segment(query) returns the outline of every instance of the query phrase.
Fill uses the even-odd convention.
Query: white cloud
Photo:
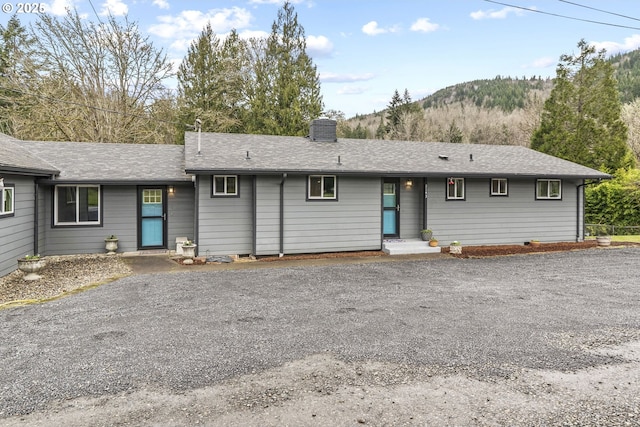
[[[213,30],[217,35],[225,33],[233,29],[240,30],[249,26],[252,18],[251,13],[245,9],[237,7],[223,9],[212,9],[204,13],[196,10],[185,10],[176,16],[168,15],[158,17],[159,24],[153,25],[148,29],[150,33],[162,38],[171,39],[194,39],[209,22]]]
[[[631,36],[626,38],[625,38],[623,43],[613,42],[608,41],[600,42],[592,42],[588,44],[595,46],[596,51],[601,51],[599,50],[605,49],[607,55],[612,55],[626,52],[634,50],[640,48],[640,34],[635,34]]]
[[[311,35],[306,38],[307,53],[312,57],[323,57],[330,56],[333,49],[333,44],[327,37],[323,36],[313,36]]]
[[[362,27],[362,32],[368,35],[373,36],[380,34],[391,32],[392,33],[398,31],[398,27],[393,27],[383,28],[379,27],[377,21],[371,21]]]
[[[411,31],[428,32],[434,32],[440,28],[439,24],[431,23],[429,18],[420,18],[410,26]]]
[[[128,12],[128,7],[123,1],[119,0],[107,0],[102,4],[102,8],[99,15],[104,16],[110,15],[115,16],[125,16]]]
[[[153,0],[153,4],[161,9],[170,9],[170,6],[167,0]]]
[[[557,58],[547,57],[543,57],[535,60],[530,64],[524,66],[523,68],[546,68],[557,65],[558,60]]]
[[[285,0],[250,0],[249,3],[252,4],[284,4]],[[289,2],[292,4],[299,4],[303,2],[305,0],[290,0]]]
[[[243,30],[245,31],[238,32],[239,38],[247,40],[253,38],[259,39],[262,38],[267,38],[271,34],[267,32],[260,30]]]
[[[320,74],[320,78],[321,82],[340,83],[352,82],[363,81],[367,81],[372,79],[376,76],[372,73],[356,74],[342,74],[325,72]]]
[[[507,18],[510,13],[520,16],[524,15],[525,12],[521,9],[510,7],[506,7],[496,11],[497,10],[490,9],[486,11],[479,10],[470,14],[470,17],[475,20],[490,19],[503,19]],[[535,10],[535,7],[530,9]]]
[[[67,14],[67,8],[72,9],[75,7],[77,0],[54,0],[50,2],[49,6],[46,10],[47,12],[57,16],[63,16]]]
[[[344,95],[358,95],[363,93],[369,90],[370,89],[366,87],[350,86],[344,86],[337,91],[337,94]]]

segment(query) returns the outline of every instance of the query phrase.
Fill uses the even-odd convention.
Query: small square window
[[[212,196],[218,196],[222,197],[227,196],[232,196],[234,197],[239,195],[238,190],[238,175],[214,175],[212,181]]]
[[[315,176],[308,176],[308,199],[313,200],[337,200],[336,181],[337,181],[336,176],[315,175]]]
[[[464,178],[447,178],[447,200],[464,200],[465,196],[464,191]]]
[[[3,186],[0,192],[0,216],[10,216],[14,214],[15,205],[14,200],[14,186]]]
[[[491,178],[491,196],[508,196],[508,183],[507,179],[503,178]]]
[[[561,180],[557,179],[538,179],[536,186],[536,199],[561,199]]]

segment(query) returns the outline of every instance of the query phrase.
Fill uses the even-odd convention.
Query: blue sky
[[[504,0],[499,3],[478,0],[293,0],[294,6],[307,37],[307,49],[319,71],[325,108],[343,111],[347,117],[383,110],[397,88],[401,94],[406,87],[415,101],[447,86],[472,80],[505,76],[554,76],[560,55],[574,53],[581,38],[610,53],[626,52],[640,47],[640,2],[633,0],[592,1],[588,0]],[[156,47],[162,47],[177,67],[192,40],[197,37],[206,23],[210,22],[216,34],[223,38],[233,27],[244,37],[267,35],[283,2],[277,0],[55,0],[43,3],[46,14],[64,14],[65,7],[75,7],[86,19],[97,21],[97,16],[128,14],[130,20],[137,22],[142,33],[149,36]],[[20,2],[4,1],[0,21],[4,25],[11,15],[4,8],[17,8]],[[37,12],[17,15],[24,25],[34,19]]]

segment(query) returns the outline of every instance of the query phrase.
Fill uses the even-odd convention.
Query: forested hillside
[[[440,90],[423,99],[413,102],[422,109],[420,119],[412,118],[415,123],[407,123],[406,138],[413,140],[494,144],[529,145],[532,132],[538,125],[543,106],[553,87],[553,80],[539,77],[510,77],[498,76],[494,79],[478,80],[457,84]],[[618,82],[620,97],[625,109],[631,108],[633,101],[640,98],[640,49],[632,52],[612,56],[608,59],[616,69],[615,76]],[[359,115],[340,124],[341,136],[357,138],[375,138],[380,135],[381,126],[385,126],[386,109],[372,114]],[[635,110],[627,112],[626,117],[630,119],[636,115]]]

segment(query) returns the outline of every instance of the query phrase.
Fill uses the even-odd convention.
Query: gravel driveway
[[[559,253],[477,259],[443,259],[327,266],[135,275],[54,302],[0,311],[0,426],[64,425],[68,426],[161,425],[316,425],[640,425],[640,248],[611,248]]]

